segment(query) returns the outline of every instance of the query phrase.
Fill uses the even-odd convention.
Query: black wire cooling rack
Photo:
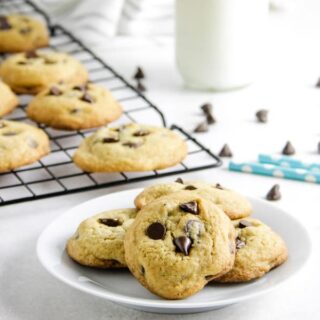
[[[14,112],[5,118],[29,123],[38,126],[47,132],[50,139],[51,153],[33,164],[8,172],[0,174],[0,206],[31,200],[38,199],[123,184],[194,171],[221,166],[220,159],[181,128],[175,125],[170,128],[175,131],[185,139],[189,148],[188,155],[184,161],[173,167],[162,170],[143,172],[95,173],[87,173],[78,168],[72,161],[72,155],[82,140],[94,130],[67,131],[57,130],[32,122],[26,115],[25,108],[32,97],[27,95],[20,95],[21,104]],[[88,69],[90,76],[90,81],[106,86],[121,104],[124,111],[123,116],[114,124],[120,124],[130,122],[138,122],[166,126],[165,118],[161,111],[122,77],[64,28],[58,25],[51,26],[49,17],[30,1],[16,0],[0,0],[0,15],[5,15],[11,13],[16,13],[34,16],[46,22],[51,33],[50,48],[54,50],[65,52],[77,58]],[[7,56],[0,54],[0,62]]]

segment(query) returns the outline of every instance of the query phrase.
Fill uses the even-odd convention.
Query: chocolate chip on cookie
[[[32,28],[30,27],[24,27],[26,28],[22,28],[18,31],[22,34],[25,35],[31,32],[32,30]]]
[[[2,133],[3,136],[13,136],[17,135],[17,132],[11,131],[7,132]]]
[[[158,222],[154,222],[156,223],[153,223],[147,228],[146,233],[148,237],[154,240],[157,240],[164,239],[166,233],[166,229],[164,225]]]
[[[252,223],[246,220],[240,220],[239,223],[238,227],[241,229],[252,226]]]
[[[49,95],[58,96],[62,94],[62,92],[58,87],[52,86],[54,87],[51,87],[49,91]]]
[[[0,16],[0,30],[8,30],[12,28],[12,27],[9,22],[6,16]]]
[[[196,190],[197,188],[195,186],[191,185],[187,185],[184,189],[185,190]]]
[[[28,59],[32,59],[40,57],[39,56],[35,50],[30,50],[32,51],[28,51],[25,53],[25,57]]]
[[[185,256],[188,256],[189,254],[192,243],[192,242],[189,237],[185,236],[179,236],[179,237],[173,239],[175,245],[178,252],[180,252],[184,253]]]
[[[94,99],[89,93],[85,92],[81,98],[82,101],[89,103],[93,103],[94,101]]]
[[[72,89],[78,91],[82,91],[83,93],[86,89],[86,85],[85,84],[83,85],[78,85],[73,87]]]
[[[222,190],[224,190],[224,188],[220,185],[222,184],[216,183],[215,188]]]
[[[181,180],[183,179],[179,177],[174,181],[177,183],[184,184],[183,180]]]
[[[106,137],[104,138],[103,138],[102,142],[105,143],[115,143],[120,141],[118,137]]]
[[[180,204],[179,207],[182,211],[193,214],[198,215],[199,213],[198,203],[195,201],[191,201],[189,202]]]
[[[101,218],[97,220],[101,223],[108,226],[113,227],[114,227],[118,226],[122,224],[118,219],[105,218]]]
[[[133,136],[138,137],[146,136],[150,134],[150,131],[146,130],[139,130],[135,132],[134,131]]]
[[[128,141],[130,142],[126,142],[121,145],[126,146],[130,148],[135,149],[139,147],[144,143],[140,142],[132,142]]]

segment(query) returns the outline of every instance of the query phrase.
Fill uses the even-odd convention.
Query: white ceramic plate
[[[254,209],[254,216],[264,221],[283,237],[288,246],[289,252],[289,259],[285,264],[273,270],[261,279],[247,284],[225,285],[208,285],[201,291],[188,299],[173,301],[165,300],[152,294],[139,284],[127,270],[99,270],[83,267],[72,261],[65,252],[65,245],[67,240],[74,232],[81,221],[88,217],[105,210],[119,208],[132,207],[134,197],[143,189],[135,189],[107,195],[88,201],[73,208],[58,218],[44,230],[38,240],[37,249],[38,256],[42,264],[52,275],[68,285],[93,295],[133,308],[151,312],[166,313],[192,313],[215,309],[239,302],[266,292],[293,276],[306,263],[311,251],[311,243],[307,231],[298,221],[289,214],[263,200],[250,198]]]

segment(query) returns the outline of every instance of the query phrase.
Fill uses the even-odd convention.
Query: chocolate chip
[[[204,104],[200,107],[205,114],[207,114],[211,113],[213,108],[211,103],[206,103]]]
[[[141,264],[140,268],[140,272],[143,276],[145,273],[145,269]]]
[[[76,108],[73,109],[68,112],[71,114],[78,114],[80,111],[80,109]]]
[[[39,57],[36,51],[32,50],[33,51],[29,51],[25,53],[25,57],[28,59],[37,58]]]
[[[203,121],[205,122],[202,122],[198,125],[196,127],[193,131],[193,132],[198,133],[208,132],[208,130],[209,130],[207,121]]]
[[[45,64],[55,64],[58,62],[56,60],[48,59],[50,58],[45,58],[44,61]]]
[[[71,89],[84,92],[86,89],[86,85],[78,85],[76,86],[75,86]]]
[[[9,22],[6,16],[1,16],[0,19],[0,30],[8,30],[12,28],[12,27]]]
[[[25,61],[18,61],[17,64],[20,65],[26,65],[29,64]]]
[[[30,33],[32,30],[32,28],[30,27],[26,27],[19,30],[19,32],[23,35]]]
[[[119,142],[119,138],[117,137],[107,137],[103,138],[102,142],[105,143],[114,143]]]
[[[154,240],[157,240],[164,239],[166,233],[166,229],[164,225],[158,222],[154,222],[156,223],[153,223],[147,228],[146,233],[148,237]]]
[[[245,246],[245,242],[243,241],[238,237],[236,239],[236,249],[240,249],[244,247]]]
[[[93,103],[94,101],[93,97],[89,94],[88,93],[84,93],[80,100],[85,101],[83,102]]]
[[[61,90],[57,87],[53,86],[54,87],[51,87],[49,91],[49,95],[58,96],[62,94]]]
[[[1,135],[5,136],[13,136],[17,135],[17,133],[12,131],[13,132],[6,132]]]
[[[268,120],[268,110],[262,109],[258,111],[257,110],[256,115],[257,121],[261,123],[266,123]]]
[[[135,132],[134,131],[133,136],[138,137],[146,136],[150,134],[151,133],[147,130],[140,130]]]
[[[142,81],[138,81],[136,88],[139,92],[145,92],[146,91],[146,87],[140,82]]]
[[[286,144],[282,151],[282,154],[287,155],[291,155],[295,154],[295,149],[289,140]]]
[[[31,138],[28,140],[28,144],[30,148],[36,149],[38,146],[39,145],[37,141]]]
[[[134,149],[139,147],[143,144],[140,142],[126,142],[121,145],[126,146],[130,148],[134,148]]]
[[[186,224],[184,229],[188,236],[189,236],[193,239],[194,239],[199,236],[200,236],[201,232],[204,230],[204,226],[202,222],[198,220],[188,220]]]
[[[115,227],[120,225],[122,224],[119,220],[115,219],[107,218],[100,218],[98,221],[103,224],[111,227]]]
[[[187,256],[189,255],[189,251],[191,247],[192,243],[192,242],[189,237],[183,236],[181,236],[173,239],[174,243],[178,252],[180,252],[185,253],[183,254]]]
[[[197,188],[191,185],[189,185],[185,187],[184,190],[196,190]]]
[[[280,186],[277,184],[273,186],[267,194],[266,197],[267,200],[272,201],[276,201],[280,199],[281,199]]]
[[[198,203],[195,201],[191,201],[189,202],[180,204],[179,207],[182,211],[190,213],[197,215],[199,214],[199,212]]]
[[[246,220],[240,220],[239,224],[238,225],[239,228],[241,229],[252,226],[252,223]]]
[[[224,188],[220,185],[222,184],[216,183],[215,188],[222,190],[224,190]]]
[[[183,178],[178,177],[175,181],[177,183],[183,184],[184,183],[182,179]]]
[[[137,80],[144,79],[145,77],[145,75],[141,67],[137,67],[137,69],[133,77],[133,78]]]
[[[233,155],[233,154],[230,148],[226,143],[222,148],[220,152],[219,151],[219,156],[222,157],[232,157]]]
[[[210,113],[209,112],[206,116],[206,120],[208,124],[212,124],[216,123],[216,120],[214,116]]]

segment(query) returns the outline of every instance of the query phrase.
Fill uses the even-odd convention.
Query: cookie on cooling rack
[[[166,168],[175,165],[184,159],[187,154],[187,146],[184,140],[176,133],[168,129],[164,128],[134,123],[131,123],[126,125],[100,129],[90,136],[84,139],[73,157],[74,162],[82,169],[89,172],[109,172],[132,171],[148,171]]]
[[[287,248],[280,236],[259,220],[251,218],[241,219],[242,220],[233,221],[237,233],[236,244],[236,256],[234,266],[229,272],[214,280],[218,282],[245,282],[262,277],[264,275],[272,269],[280,265],[286,261],[288,256]]]
[[[66,248],[68,254],[72,259],[80,264],[87,266],[99,268],[119,268],[126,267],[124,252],[124,235],[136,216],[137,210],[135,209],[119,209],[104,212],[96,215],[85,220],[81,223],[73,236],[68,240]]]
[[[250,215],[252,211],[252,207],[250,202],[245,197],[234,191],[226,188],[218,184],[195,181],[184,181],[181,179],[177,182],[158,184],[145,188],[135,199],[135,204],[138,209],[142,208],[148,203],[163,196],[182,190],[188,190],[190,193],[202,195],[212,201],[224,211],[228,215],[230,219],[237,219],[246,217]]]
[[[29,164],[38,160],[49,152],[49,141],[47,136],[44,131],[25,123],[13,121],[0,120],[0,172],[4,172]]]
[[[19,15],[11,15],[5,16],[1,15],[0,18],[0,52],[4,53],[11,52],[19,52],[32,50],[43,47],[48,46],[49,38],[47,29],[43,23],[33,18],[27,16]]]
[[[27,108],[27,115],[36,122],[45,124],[54,128],[61,129],[76,130],[97,127],[111,122],[120,117],[122,113],[122,109],[118,102],[113,97],[110,91],[100,86],[90,83],[87,84],[74,86],[66,85],[55,85],[39,93],[30,103]]]
[[[235,230],[230,220],[223,211],[211,202],[197,195],[191,194],[186,191],[181,191],[151,202],[141,209],[136,218],[126,233],[124,242],[126,262],[130,270],[140,283],[157,295],[169,299],[182,299],[194,294],[200,290],[211,280],[229,271],[233,266],[235,255]]]
[[[30,52],[15,54],[6,59],[0,66],[0,75],[4,82],[8,84],[14,91],[18,93],[35,94],[59,82],[74,85],[81,85],[87,82],[88,74],[86,70],[82,64],[70,55],[64,53],[52,52],[42,52],[30,51]]]
[[[17,97],[16,96],[7,85],[0,81],[0,95],[1,99],[0,104],[0,117],[2,117],[4,115],[9,113],[18,106],[19,102]]]

